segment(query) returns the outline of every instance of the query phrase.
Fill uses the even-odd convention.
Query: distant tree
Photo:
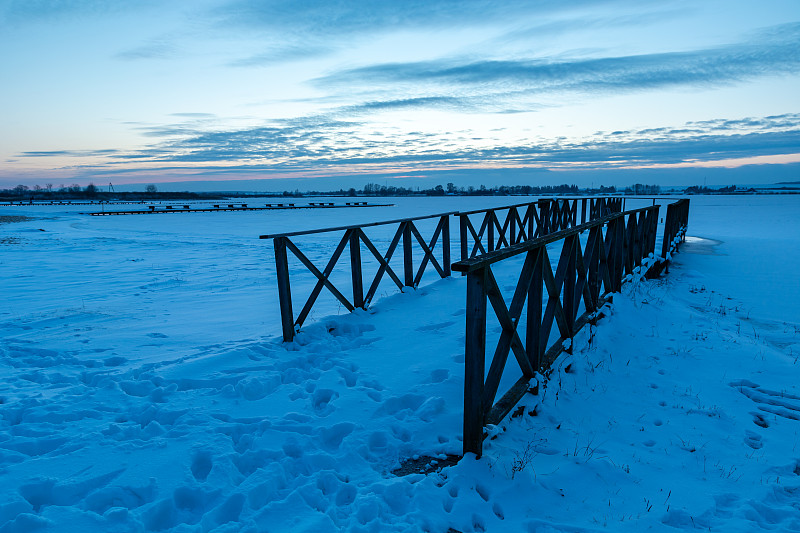
[[[98,192],[97,187],[92,183],[88,184],[84,190],[84,191],[87,197],[96,197]]]
[[[15,195],[19,196],[23,196],[29,189],[29,187],[25,185],[21,184],[14,187],[13,191]]]
[[[454,184],[455,183],[449,182],[446,186],[446,190],[448,194],[453,194],[456,192],[456,188]]]
[[[148,184],[145,188],[145,192],[149,194],[154,194],[157,192],[157,188],[156,186],[152,184]]]
[[[48,193],[52,192],[53,186],[53,184],[51,183],[47,183],[45,186],[46,190],[47,188]]]
[[[356,190],[355,188],[351,188],[347,191],[347,195],[351,197],[355,197],[356,195]]]

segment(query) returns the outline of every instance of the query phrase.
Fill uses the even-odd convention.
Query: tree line
[[[510,185],[457,187],[454,183],[450,182],[443,186],[439,184],[429,188],[416,188],[368,183],[361,189],[354,188],[323,191],[312,190],[310,191],[256,192],[225,194],[219,193],[174,192],[160,192],[154,184],[147,185],[142,192],[135,191],[117,192],[110,190],[103,190],[91,183],[85,187],[75,184],[69,186],[65,185],[55,188],[52,184],[28,186],[20,184],[13,188],[0,190],[0,200],[9,201],[51,201],[74,200],[109,201],[113,200],[138,201],[169,199],[219,199],[232,196],[263,197],[343,196],[350,197],[443,196],[449,195],[456,196],[565,195],[622,194],[631,195],[659,195],[662,188],[658,185],[635,184],[620,190],[614,186],[594,188],[580,188],[574,184],[548,185],[541,186],[531,185]],[[728,189],[715,190],[695,187],[690,187],[685,193],[724,192]]]

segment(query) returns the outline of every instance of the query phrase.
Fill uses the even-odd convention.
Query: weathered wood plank
[[[413,257],[411,227],[412,221],[406,221],[402,223],[403,231],[403,252],[404,274],[404,282],[406,286],[414,287]]]
[[[353,306],[359,308],[365,308],[363,288],[363,282],[362,267],[360,245],[360,238],[361,228],[351,230],[349,240],[351,275],[351,279],[353,295]]]
[[[570,338],[574,335],[574,324],[576,317],[575,295],[576,291],[576,272],[577,268],[576,261],[577,235],[572,235],[565,239],[564,250],[568,249],[567,256],[567,266],[565,271],[563,297],[562,305]]]
[[[469,252],[467,238],[468,240],[468,230],[467,225],[472,226],[467,215],[461,214],[459,216],[460,234],[460,239],[461,261],[465,260],[469,258]]]
[[[358,228],[362,228],[401,223],[408,221],[414,221],[435,218],[439,218],[445,215],[451,215],[458,214],[457,210],[451,212],[401,219],[345,226],[332,227],[319,229],[290,232],[264,235],[259,236],[260,239],[266,239],[280,237],[289,237],[305,235],[309,235],[327,232],[344,231]]]
[[[282,332],[284,341],[288,342],[292,340],[295,334],[294,327],[294,319],[292,305],[289,273],[287,252],[286,247],[286,237],[274,238],[273,242],[276,265],[276,274],[278,283],[279,303],[281,315]]]
[[[477,270],[468,273],[467,278],[466,330],[465,351],[464,411],[463,428],[463,453],[474,453],[479,458],[482,454],[482,450],[484,418],[483,397],[485,365],[486,319],[487,298],[485,285],[486,277],[486,270]]]
[[[534,255],[534,267],[530,282],[528,289],[526,325],[526,350],[529,360],[534,371],[539,371],[541,367],[541,353],[540,344],[542,312],[543,280],[543,260],[541,248],[527,252]]]
[[[450,216],[446,215],[441,218],[440,224],[442,227],[442,258],[445,278],[451,276],[451,246],[450,223]]]

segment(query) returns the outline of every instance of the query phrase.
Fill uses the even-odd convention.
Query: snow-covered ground
[[[401,295],[388,284],[370,310],[343,314],[332,298],[324,299],[294,343],[281,344],[271,245],[257,235],[502,205],[498,198],[393,199],[394,207],[322,211],[292,211],[93,217],[58,207],[1,207],[0,217],[25,216],[28,220],[0,223],[0,274],[3,303],[0,312],[0,531],[448,531],[567,531],[709,529],[716,531],[800,530],[800,389],[797,378],[800,368],[800,287],[795,270],[800,258],[800,196],[718,197],[692,197],[689,237],[664,278],[628,284],[596,329],[581,331],[574,354],[558,360],[551,378],[486,442],[484,456],[426,475],[391,475],[402,459],[461,453],[465,279],[427,277],[419,290]],[[340,233],[296,241],[318,263],[324,262]],[[501,288],[513,289],[516,264],[496,269]],[[384,250],[394,228],[367,232]],[[299,293],[312,282],[301,274],[292,280]],[[344,268],[333,279],[347,279]]]

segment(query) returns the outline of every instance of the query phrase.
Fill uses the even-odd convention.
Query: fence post
[[[276,270],[283,337],[285,342],[290,342],[295,335],[294,324],[289,276],[288,261],[286,246],[286,241],[287,237],[275,237],[273,242],[276,264]]]
[[[357,308],[364,308],[363,282],[360,246],[360,229],[355,229],[350,232],[349,240],[351,271],[351,276],[353,288],[353,305]]]
[[[563,290],[563,301],[562,306],[566,320],[570,337],[574,337],[576,311],[575,304],[575,295],[577,272],[577,245],[578,240],[577,236],[572,236],[565,239],[564,246],[569,246],[569,252]],[[571,346],[568,353],[572,353]]]
[[[404,282],[405,286],[414,287],[413,259],[412,254],[412,237],[410,221],[403,222],[403,247],[404,269]]]
[[[625,223],[625,215],[621,214],[615,221],[614,236],[615,269],[614,276],[614,281],[615,287],[614,292],[618,292],[621,290],[622,280],[624,276],[624,257]]]
[[[540,236],[546,235],[550,233],[550,227],[549,200],[540,200],[536,203],[539,206],[540,222],[541,227]]]
[[[542,311],[543,283],[543,261],[541,249],[538,249],[534,252],[528,252],[537,254],[534,264],[534,268],[530,284],[528,288],[527,305],[526,342],[526,352],[534,372],[540,371],[541,365],[541,357],[542,353],[540,346]]]
[[[487,239],[488,243],[487,250],[489,253],[495,249],[495,223],[496,219],[495,215],[495,211],[492,209],[488,210],[486,216],[488,221],[487,226]]]
[[[598,308],[600,289],[600,284],[599,267],[600,257],[599,250],[602,245],[602,230],[597,226],[590,231],[587,243],[593,239],[594,246],[590,256],[584,259],[589,259],[589,266],[587,275],[591,298],[592,311],[596,311]]]
[[[674,236],[673,229],[673,221],[675,217],[675,211],[672,204],[667,205],[667,213],[665,218],[664,231],[662,243],[662,257],[666,259],[671,247]]]
[[[570,210],[571,226],[573,227],[577,225],[578,225],[577,220],[578,201],[576,199],[571,202],[572,206]],[[568,202],[567,206],[568,204],[569,206],[569,200]],[[567,226],[569,227],[569,223]]]
[[[444,215],[441,220],[442,228],[441,236],[442,242],[442,255],[443,265],[442,265],[445,277],[451,276],[451,263],[450,220],[450,215]]]
[[[469,259],[468,234],[468,230],[467,226],[468,222],[468,215],[462,214],[459,215],[460,229],[460,235],[461,257],[462,261]]]
[[[471,452],[480,457],[482,452],[484,413],[483,399],[484,389],[485,364],[486,314],[487,303],[486,280],[486,271],[488,267],[484,267],[467,273],[467,281],[465,364],[463,439],[463,454]]]
[[[517,229],[516,226],[518,215],[516,207],[510,207],[508,211],[507,219],[509,223],[508,225],[509,233],[509,237],[508,241],[509,245],[514,245],[516,242]]]
[[[534,220],[534,214],[536,210],[535,204],[529,203],[527,207],[528,224],[527,227],[527,239],[534,239],[534,226],[533,228]]]

